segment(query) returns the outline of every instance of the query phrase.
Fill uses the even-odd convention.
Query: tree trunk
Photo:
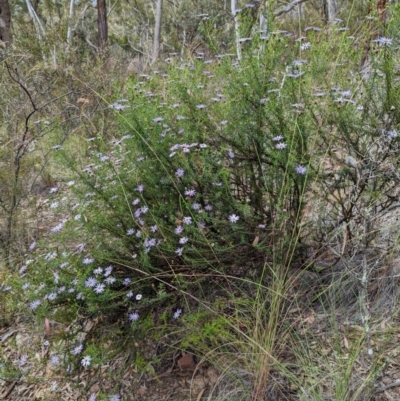
[[[239,61],[241,60],[242,56],[240,38],[240,26],[239,21],[236,4],[236,0],[231,0],[231,12],[234,19],[235,40],[236,42],[237,57]]]
[[[43,26],[35,10],[34,9],[30,0],[25,0],[27,5],[27,7],[30,17],[31,17],[35,27],[39,40],[43,40],[42,39],[45,34],[45,31]]]
[[[261,47],[261,53],[265,53],[265,48],[266,40],[268,39],[269,29],[269,19],[267,7],[267,0],[265,0],[261,6],[260,9],[259,17],[260,37],[263,41]]]
[[[160,46],[161,31],[162,11],[163,0],[157,0],[155,19],[154,37],[153,58],[153,63],[157,61],[159,56]]]
[[[11,43],[11,12],[8,0],[0,0],[0,41],[5,42],[3,43],[7,44]]]
[[[98,0],[97,6],[98,10],[98,43],[100,52],[103,53],[107,44],[108,38],[107,20],[106,5],[106,1],[104,0]]]
[[[336,15],[336,0],[327,0],[328,16],[328,20],[329,22],[333,21]]]
[[[324,0],[324,9],[325,19],[327,23],[332,22],[334,19],[336,15],[336,11],[337,9],[336,4],[336,0]]]
[[[74,10],[74,6],[75,0],[70,0],[70,6],[68,23],[67,36],[67,46],[69,50],[69,48],[71,44],[73,29],[73,22]]]

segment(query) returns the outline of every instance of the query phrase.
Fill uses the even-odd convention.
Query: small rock
[[[195,365],[193,355],[191,354],[184,354],[177,362],[178,366],[180,369],[181,370],[193,370],[195,369]]]

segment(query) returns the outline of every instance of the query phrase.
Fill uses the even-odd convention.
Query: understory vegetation
[[[0,347],[0,382],[10,383],[19,378],[34,381],[37,367],[49,367],[59,382],[67,382],[80,389],[82,399],[131,400],[119,385],[126,366],[133,366],[138,377],[155,376],[180,352],[194,354],[198,365],[214,366],[221,378],[203,394],[203,400],[371,400],[378,392],[376,381],[392,358],[393,341],[398,337],[399,212],[400,160],[399,4],[392,4],[386,24],[370,17],[352,33],[341,19],[323,28],[307,26],[295,35],[277,28],[266,37],[257,35],[242,44],[240,62],[233,53],[215,54],[213,44],[204,38],[205,53],[182,60],[172,56],[142,74],[123,75],[111,59],[88,60],[81,67],[55,68],[47,61],[32,67],[38,55],[4,51],[1,62],[2,100],[0,201],[2,233],[0,239],[3,262],[0,268],[0,329],[10,327],[18,316],[32,331],[30,348],[19,347],[16,339],[13,359]],[[79,377],[90,370],[94,377],[103,377],[104,367],[123,357],[124,363],[106,372],[113,385],[112,392],[80,385]],[[50,382],[43,399],[58,395],[57,384]],[[361,369],[359,359],[369,361]]]

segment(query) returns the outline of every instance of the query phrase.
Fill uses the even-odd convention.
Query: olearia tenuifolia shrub
[[[299,235],[300,219],[306,185],[312,175],[307,148],[307,122],[293,105],[287,106],[287,100],[298,103],[297,78],[290,79],[284,86],[285,71],[280,70],[280,58],[285,56],[278,39],[270,42],[271,52],[266,52],[265,59],[259,60],[250,56],[240,65],[232,64],[232,60],[222,58],[218,66],[207,62],[184,65],[168,72],[168,76],[157,75],[142,77],[131,85],[125,98],[112,104],[121,123],[121,133],[107,144],[99,136],[88,139],[88,165],[77,166],[72,155],[59,148],[54,153],[71,173],[71,180],[60,189],[55,188],[51,205],[60,209],[60,218],[49,231],[49,237],[37,246],[35,262],[25,268],[28,273],[24,289],[29,291],[29,307],[39,316],[56,316],[60,320],[65,310],[76,311],[65,315],[103,316],[110,321],[138,327],[156,310],[167,310],[172,321],[194,304],[182,298],[188,294],[199,297],[201,287],[205,296],[212,296],[212,277],[229,272],[233,263],[243,266],[243,275],[253,261],[258,275],[262,274],[266,257],[275,257],[282,264],[297,251],[296,241],[288,241]],[[279,252],[271,251],[278,244]]]
[[[71,174],[71,179],[51,196],[59,197],[60,218],[49,231],[49,236],[32,249],[34,261],[23,268],[26,305],[36,316],[53,318],[96,317],[100,323],[115,324],[138,340],[161,321],[166,332],[202,304],[213,300],[215,284],[228,275],[233,279],[232,265],[241,279],[251,272],[256,285],[280,279],[278,296],[284,300],[289,268],[313,266],[303,251],[309,240],[337,241],[337,229],[344,220],[349,227],[357,221],[354,203],[364,204],[366,196],[340,197],[334,206],[330,203],[337,193],[354,194],[354,188],[368,193],[376,181],[361,185],[353,159],[377,157],[393,159],[397,141],[398,109],[394,89],[399,84],[379,78],[379,70],[389,76],[394,68],[392,42],[384,37],[374,42],[372,79],[362,79],[357,67],[362,49],[352,42],[345,30],[332,28],[329,34],[310,29],[305,32],[308,38],[297,41],[283,33],[271,36],[263,51],[250,50],[239,64],[226,56],[165,69],[165,73],[142,76],[132,81],[124,96],[111,104],[122,129],[107,143],[101,136],[88,139],[86,166],[77,165],[72,154],[58,148],[55,155]],[[285,303],[276,300],[267,301],[261,297],[260,305],[269,307],[272,301],[277,304],[273,320],[267,311],[258,322],[261,328],[266,319],[278,324],[278,316]],[[385,188],[393,181],[383,174],[374,175]],[[84,366],[90,367],[91,356],[76,352]],[[273,345],[280,332],[274,329],[276,337],[268,340]],[[382,91],[376,90],[375,82],[380,82]],[[260,375],[260,386],[267,376]]]

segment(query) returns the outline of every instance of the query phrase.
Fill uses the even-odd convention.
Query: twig
[[[174,373],[174,365],[175,367],[177,357],[180,350],[176,350],[173,355],[171,368],[169,368],[163,373],[147,380],[146,381],[148,382],[156,380],[158,381],[160,378],[169,376],[173,371]],[[180,371],[180,369],[175,369],[175,371]]]
[[[284,7],[274,12],[274,16],[280,16],[285,13],[289,12],[295,7],[298,5],[299,5],[306,1],[307,0],[295,0],[291,2],[291,3]]]
[[[14,333],[16,333],[17,330],[13,330],[9,331],[10,332],[4,334],[4,335],[0,337],[0,343],[4,342],[7,338],[11,337]]]
[[[394,387],[400,386],[400,380],[398,380],[390,384],[376,390],[375,390],[374,394],[375,394],[386,391],[387,390]]]
[[[6,400],[9,395],[13,390],[17,384],[19,382],[20,378],[18,378],[12,382],[10,386],[9,386],[4,394],[3,394],[1,399],[2,399]]]
[[[360,298],[362,310],[362,316],[366,338],[367,350],[368,355],[371,356],[373,355],[373,349],[371,344],[370,321],[371,317],[369,309],[368,294],[368,282],[370,274],[368,267],[367,253],[368,251],[368,237],[370,234],[370,228],[366,217],[364,217],[364,238],[363,271],[361,281],[361,291]]]

